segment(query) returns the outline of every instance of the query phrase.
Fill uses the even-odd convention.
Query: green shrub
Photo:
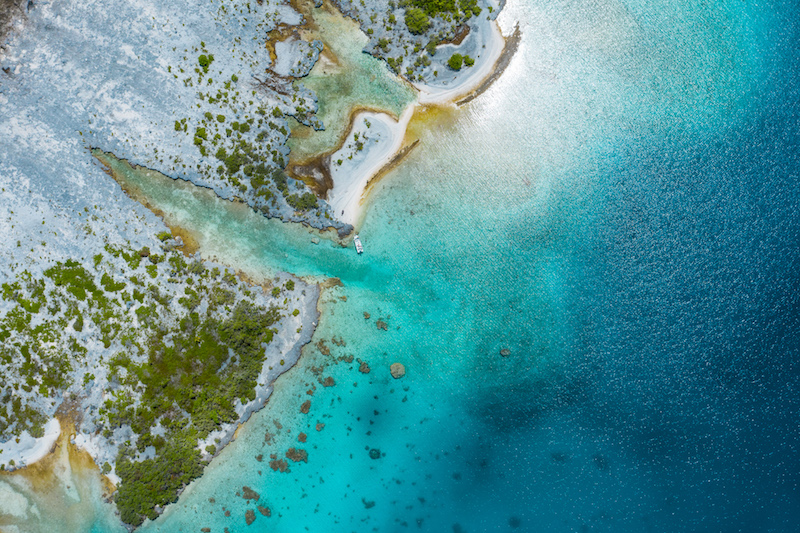
[[[455,0],[412,0],[411,4],[423,10],[430,16],[435,16],[441,13],[457,13],[458,10],[456,6]]]
[[[318,206],[317,197],[312,193],[308,192],[300,196],[295,194],[287,196],[286,199],[287,203],[297,211],[304,211]]]
[[[430,56],[434,56],[436,51],[436,47],[438,46],[438,41],[436,40],[432,40],[427,43],[426,47],[426,50]]]
[[[459,4],[465,16],[468,18],[471,16],[478,16],[481,12],[481,8],[477,4],[477,0],[460,0]],[[493,7],[489,6],[490,13]]]
[[[412,34],[418,35],[424,33],[431,25],[428,15],[426,12],[418,8],[410,8],[406,11],[405,18],[405,22],[407,27]]]
[[[93,281],[93,277],[82,267],[75,261],[70,259],[63,264],[51,268],[45,271],[45,275],[51,278],[57,286],[65,286],[67,291],[72,294],[81,301],[86,300],[87,292],[92,293],[98,300],[101,295],[98,290]]]
[[[210,54],[207,55],[203,54],[198,57],[198,61],[199,65],[203,68],[203,72],[206,73],[208,72],[208,68],[214,60],[214,56]]]
[[[468,67],[472,67],[476,61],[468,55],[464,55],[463,58],[464,64]]]
[[[464,59],[462,55],[455,52],[448,61],[448,66],[453,70],[458,71],[462,68],[463,60]]]
[[[133,526],[140,526],[146,517],[153,520],[159,516],[154,507],[164,506],[177,500],[177,490],[202,474],[201,454],[183,432],[170,439],[170,449],[168,453],[158,455],[154,458],[137,462],[131,461],[124,450],[119,451],[116,472],[121,481],[115,499],[122,521]]]

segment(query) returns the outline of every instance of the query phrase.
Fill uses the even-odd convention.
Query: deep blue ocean
[[[320,326],[297,367],[279,379],[272,398],[170,510],[142,531],[298,531],[769,532],[800,532],[800,79],[800,6],[792,2],[586,2],[510,2],[500,19],[506,31],[519,21],[524,40],[507,73],[480,98],[430,124],[417,149],[373,190],[360,232],[367,252],[361,257],[324,239],[316,246],[305,228],[270,221],[199,190],[142,181],[141,188],[172,222],[196,230],[203,254],[258,274],[284,270],[303,276],[340,278],[342,285],[323,292]],[[289,462],[290,473],[269,468],[270,453],[281,459],[291,446],[307,450],[308,462]],[[243,514],[258,504],[271,509],[248,527]],[[388,367],[397,360],[406,366],[406,377],[394,381]],[[258,503],[237,496],[245,485],[260,493]],[[299,411],[304,401],[312,401],[308,415]]]

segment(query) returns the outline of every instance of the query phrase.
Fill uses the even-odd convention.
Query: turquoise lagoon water
[[[450,117],[430,124],[418,149],[374,190],[361,232],[367,252],[362,256],[324,240],[315,246],[305,228],[269,221],[192,188],[141,183],[150,199],[176,223],[197,230],[204,254],[253,272],[284,270],[311,277],[339,277],[343,286],[325,290],[315,342],[325,340],[330,356],[309,344],[298,366],[278,380],[273,397],[172,508],[142,531],[354,531],[797,531],[800,526],[798,433],[800,300],[798,116],[798,8],[790,2],[581,2],[510,2],[501,18],[506,31],[517,20],[524,34],[520,50],[503,77],[486,93]],[[283,457],[289,447],[305,448],[309,457],[282,474],[269,469],[269,454]],[[236,495],[246,484],[272,512],[245,525],[245,510],[257,508]],[[392,380],[387,367],[397,360],[407,367],[404,379]],[[370,374],[358,372],[359,359],[371,366]],[[305,400],[312,401],[309,414],[299,412]],[[335,387],[318,383],[332,376]]]

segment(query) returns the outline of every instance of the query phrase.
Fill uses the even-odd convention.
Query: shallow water
[[[800,296],[798,118],[798,35],[796,5],[773,2],[767,5],[643,2],[528,2],[510,2],[501,18],[506,31],[518,20],[524,33],[520,50],[502,78],[480,98],[423,133],[419,148],[377,186],[360,232],[367,252],[362,256],[324,240],[315,246],[304,228],[266,220],[198,189],[136,177],[149,200],[174,223],[195,230],[203,253],[255,273],[287,270],[304,276],[339,277],[344,285],[324,292],[321,323],[314,339],[327,347],[308,346],[298,366],[280,379],[269,403],[165,515],[142,531],[245,530],[245,510],[257,508],[237,495],[245,484],[258,492],[271,517],[256,513],[255,531],[337,531],[796,531],[800,525],[798,438]],[[306,449],[309,462],[290,463],[291,473],[270,470],[270,453],[282,458],[290,446]],[[394,381],[388,369],[397,360],[407,367],[406,377]],[[359,358],[372,367],[369,375],[358,372]],[[299,411],[305,400],[312,401],[308,415]],[[353,364],[335,358],[354,355]]]

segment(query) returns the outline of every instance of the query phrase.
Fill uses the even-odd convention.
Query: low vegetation
[[[265,361],[265,351],[285,310],[276,304],[286,300],[265,294],[240,281],[233,273],[186,257],[170,247],[175,242],[164,235],[165,249],[159,253],[109,245],[89,261],[67,260],[47,268],[39,278],[26,271],[2,285],[0,324],[0,370],[5,378],[0,388],[0,437],[7,439],[24,431],[38,437],[64,392],[87,395],[93,387],[103,387],[105,400],[91,421],[108,444],[118,446],[115,472],[121,481],[115,499],[124,522],[134,526],[157,515],[157,509],[175,500],[180,489],[203,472],[204,458],[217,451],[215,444],[207,442],[211,433],[238,419],[236,408],[256,398],[257,380]],[[295,289],[291,279],[284,284],[287,291]],[[297,201],[312,204],[311,197]],[[103,465],[106,474],[114,467]]]
[[[411,7],[406,10],[405,19],[406,26],[412,34],[419,35],[427,31],[431,24],[428,15],[422,9]]]

